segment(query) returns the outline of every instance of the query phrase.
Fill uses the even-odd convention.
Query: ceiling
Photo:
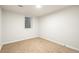
[[[23,14],[29,16],[43,16],[54,12],[63,8],[68,7],[68,5],[42,5],[42,8],[36,8],[35,5],[21,5],[24,7],[20,7],[17,5],[1,5],[0,7],[4,9],[5,10],[6,10],[18,13]]]

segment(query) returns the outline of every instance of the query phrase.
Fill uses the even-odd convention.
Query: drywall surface
[[[66,45],[68,45],[75,48],[79,49],[79,6],[72,6],[70,7],[69,7],[65,9],[58,11],[55,13],[50,14],[52,15],[45,16],[41,18],[40,17],[39,24],[39,35],[42,37],[46,37],[50,39],[48,40],[52,39],[50,40],[55,41],[62,43]]]
[[[3,44],[9,42],[17,41],[25,39],[34,38],[32,37],[37,37],[37,18],[33,17],[32,16],[31,23],[31,28],[25,28],[25,18],[24,17],[26,16],[15,13],[3,10],[2,13],[3,11],[2,18],[3,18],[2,23],[2,42]]]
[[[2,19],[2,12],[0,7],[0,50],[1,48],[1,38],[2,40],[1,31],[1,27],[2,23],[1,25],[2,21],[1,23]]]

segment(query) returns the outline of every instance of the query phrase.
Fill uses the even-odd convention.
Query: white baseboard
[[[39,37],[36,35],[28,37],[27,37],[23,39],[15,40],[14,41],[2,42],[2,46],[3,45],[16,42],[24,40],[28,40],[29,39]]]
[[[40,38],[41,38],[54,42],[63,46],[65,46],[72,49],[79,51],[79,49],[75,47],[62,43],[51,39],[45,36],[40,36]]]

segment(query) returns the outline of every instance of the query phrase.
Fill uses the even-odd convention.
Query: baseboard
[[[66,44],[53,40],[45,36],[40,36],[40,38],[41,38],[54,42],[60,45],[65,46],[69,48],[73,49],[77,51],[79,51],[79,49]]]
[[[2,42],[2,46],[3,45],[16,42],[24,40],[28,40],[29,39],[38,37],[36,34],[35,36],[31,36],[26,38],[17,40],[6,42]]]

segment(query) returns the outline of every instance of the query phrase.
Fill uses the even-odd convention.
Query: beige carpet
[[[75,52],[79,52],[72,49],[59,45],[53,42],[51,42],[47,40],[40,38],[32,38],[34,39],[25,40],[13,43],[9,44],[3,46],[1,52],[8,53],[66,53],[71,52],[71,53]]]

